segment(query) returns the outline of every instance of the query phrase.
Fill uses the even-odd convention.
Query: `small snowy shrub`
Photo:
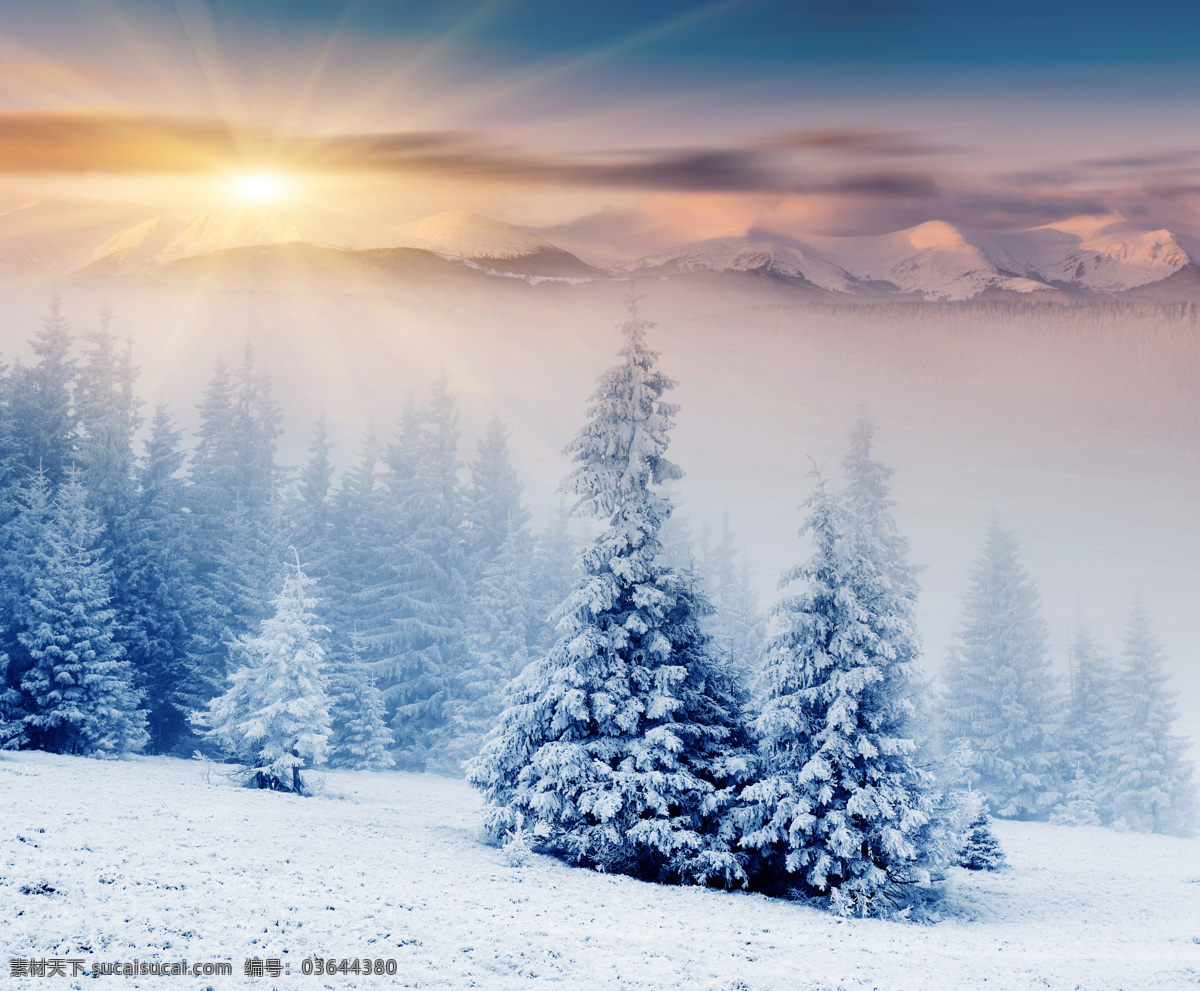
[[[514,829],[509,832],[507,840],[504,844],[502,850],[504,858],[508,865],[517,868],[524,866],[528,861],[533,851],[523,823],[519,823]]]
[[[986,810],[982,807],[971,824],[966,844],[961,853],[959,862],[961,866],[970,870],[982,870],[997,871],[1006,865],[1006,859],[997,839],[990,828],[990,818]]]

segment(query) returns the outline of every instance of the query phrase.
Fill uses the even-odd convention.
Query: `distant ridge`
[[[433,265],[412,252],[442,260],[433,268],[450,273],[463,270],[535,283],[542,281],[577,283],[627,278],[678,281],[681,286],[703,284],[714,290],[861,302],[950,302],[1001,299],[1067,303],[1101,299],[1200,300],[1200,240],[1174,230],[1141,228],[1115,215],[1087,215],[1024,230],[998,231],[932,220],[894,233],[855,236],[789,235],[753,228],[744,235],[700,240],[602,270],[561,248],[534,231],[464,211],[436,214],[395,233],[395,246],[369,249],[321,248],[289,221],[262,207],[245,207],[203,214],[151,217],[105,237],[90,250],[65,252],[67,241],[24,234],[0,240],[0,276],[28,279],[152,277],[161,271],[178,280],[184,271],[225,270],[231,255],[202,264],[182,264],[219,253],[254,248],[256,252],[238,256],[262,269],[283,273],[302,256],[284,248],[307,243],[306,265],[326,278],[369,271],[378,279]]]
[[[157,217],[139,224],[110,238],[95,249],[77,269],[89,275],[136,275],[155,271],[182,259],[206,254],[213,251],[237,247],[298,242],[303,240],[299,230],[287,221],[260,207],[246,206],[225,211],[170,217]]]
[[[486,268],[506,273],[549,278],[606,278],[608,273],[587,264],[576,256],[558,247],[530,230],[465,211],[450,211],[428,217],[416,224],[405,244],[443,255],[460,258]]]

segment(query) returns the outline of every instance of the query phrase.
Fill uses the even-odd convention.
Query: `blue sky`
[[[126,17],[161,28],[203,12],[228,33],[254,32],[278,36],[348,34],[374,38],[447,40],[506,48],[530,57],[586,52],[610,45],[647,60],[689,59],[715,66],[741,62],[743,71],[766,71],[807,61],[877,61],[881,66],[955,66],[966,69],[988,66],[1195,62],[1200,55],[1200,7],[1182,0],[1161,0],[1153,4],[1103,2],[1012,0],[1002,4],[938,0],[729,0],[708,3],[624,0],[585,0],[569,4],[556,0],[235,0],[177,0],[6,0],[0,24],[19,35],[66,40],[74,28],[98,20]]]

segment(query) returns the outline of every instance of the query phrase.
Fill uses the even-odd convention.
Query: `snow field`
[[[758,895],[658,886],[577,870],[537,855],[521,868],[508,867],[501,852],[475,841],[479,798],[462,781],[402,773],[332,772],[311,776],[319,791],[312,799],[243,789],[228,782],[219,766],[157,757],[102,761],[29,752],[0,754],[0,940],[5,988],[45,987],[41,978],[8,978],[10,958],[72,957],[90,960],[231,962],[234,978],[106,977],[121,988],[201,987],[581,989],[703,989],[707,991],[905,991],[909,989],[1168,989],[1200,986],[1200,841],[1002,821],[995,827],[1011,866],[996,875],[954,870],[947,886],[955,917],[933,926],[850,919]],[[396,958],[397,977],[301,976],[298,969],[304,956]],[[292,966],[290,978],[242,977],[246,957],[278,957]],[[52,980],[55,988],[96,986],[83,977]]]

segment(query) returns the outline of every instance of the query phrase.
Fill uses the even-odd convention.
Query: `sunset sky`
[[[1200,51],[1200,7],[1174,0],[1151,5],[1016,0],[1001,6],[937,0],[854,2],[581,3],[537,2],[214,2],[6,0],[0,15],[0,194],[6,202],[64,194],[191,210],[242,196],[246,174],[271,177],[275,206],[329,239],[385,244],[393,226],[442,210],[468,208],[519,224],[564,228],[620,250],[766,227],[789,233],[882,232],[933,218],[996,228],[1032,226],[1083,213],[1116,212],[1138,224],[1200,230]]]

